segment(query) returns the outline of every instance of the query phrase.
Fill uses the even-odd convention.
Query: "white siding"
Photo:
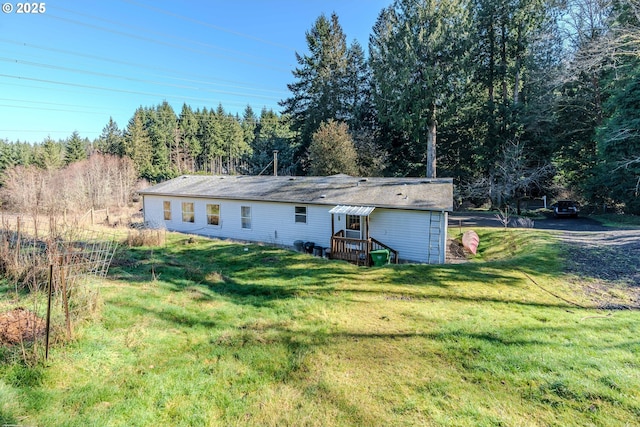
[[[194,202],[195,218],[195,223],[182,223],[182,202],[186,199],[178,197],[168,197],[144,195],[144,210],[145,220],[153,226],[158,227],[165,227],[169,230],[215,237],[268,243],[291,246],[295,240],[311,241],[318,245],[325,247],[330,246],[331,228],[331,216],[328,212],[332,206],[318,206],[302,204],[292,204],[206,199],[188,199]],[[220,204],[220,222],[218,226],[208,225],[206,217],[206,204]],[[241,206],[251,206],[251,229],[241,229]],[[295,206],[307,206],[307,223],[295,223]],[[163,221],[163,201],[171,201],[172,221]]]
[[[415,211],[384,209],[375,209],[370,217],[370,236],[399,252],[400,261],[406,261],[435,264],[444,263],[446,246],[446,213],[433,211]]]
[[[194,202],[195,223],[182,223],[182,203],[186,198],[144,195],[144,210],[145,220],[153,226],[166,228],[170,230],[215,237],[268,243],[289,246],[296,240],[309,241],[324,247],[330,246],[331,230],[331,215],[329,211],[332,206],[206,199],[187,199]],[[425,263],[445,263],[447,212],[416,211],[375,208],[370,217],[370,236],[399,252],[400,261],[405,261]],[[220,204],[220,226],[207,225],[206,217],[206,204]],[[241,206],[251,206],[251,229],[241,229]],[[307,206],[307,223],[295,223],[295,206]],[[171,201],[172,221],[164,221],[163,216],[163,201]],[[344,215],[335,218],[335,232],[344,227]]]

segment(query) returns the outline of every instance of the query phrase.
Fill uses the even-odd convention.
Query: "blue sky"
[[[392,0],[213,0],[209,1],[121,0],[56,0],[43,2],[45,11],[39,14],[17,14],[17,1],[1,0],[3,9],[11,7],[11,13],[0,13],[0,139],[42,142],[48,135],[55,140],[67,138],[74,130],[91,139],[98,137],[111,115],[122,130],[138,106],[154,106],[166,99],[178,114],[184,102],[194,108],[216,108],[221,103],[227,112],[241,113],[248,104],[258,113],[264,106],[279,111],[278,101],[290,96],[285,85],[294,81],[291,72],[296,66],[295,53],[307,53],[305,35],[319,15],[336,12],[350,44],[355,39],[366,49],[370,32],[381,9],[390,4]]]

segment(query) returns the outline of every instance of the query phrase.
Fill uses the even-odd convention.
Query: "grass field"
[[[15,348],[0,348],[0,424],[43,426],[219,426],[236,425],[261,426],[533,426],[636,425],[640,415],[640,312],[632,311],[603,312],[563,274],[561,252],[550,234],[529,230],[480,229],[479,256],[470,263],[438,266],[412,265],[364,268],[264,246],[246,245],[169,234],[165,247],[122,249],[108,279],[91,285],[100,289],[100,309],[94,318],[76,326],[74,342],[54,346],[47,366],[27,367],[16,360]]]

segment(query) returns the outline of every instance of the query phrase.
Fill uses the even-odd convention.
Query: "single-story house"
[[[360,264],[370,264],[370,251],[378,249],[390,249],[392,262],[445,263],[447,228],[447,214],[453,210],[453,179],[401,178],[362,178],[340,175],[320,177],[266,176],[198,176],[184,175],[153,186],[142,191],[144,220],[152,226],[186,233],[287,246],[299,245],[301,240],[325,248],[330,258],[347,260]]]

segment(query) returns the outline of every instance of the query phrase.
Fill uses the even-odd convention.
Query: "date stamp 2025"
[[[46,3],[42,2],[37,2],[13,3],[7,2],[2,4],[1,8],[3,13],[8,14],[44,14],[46,11]]]

